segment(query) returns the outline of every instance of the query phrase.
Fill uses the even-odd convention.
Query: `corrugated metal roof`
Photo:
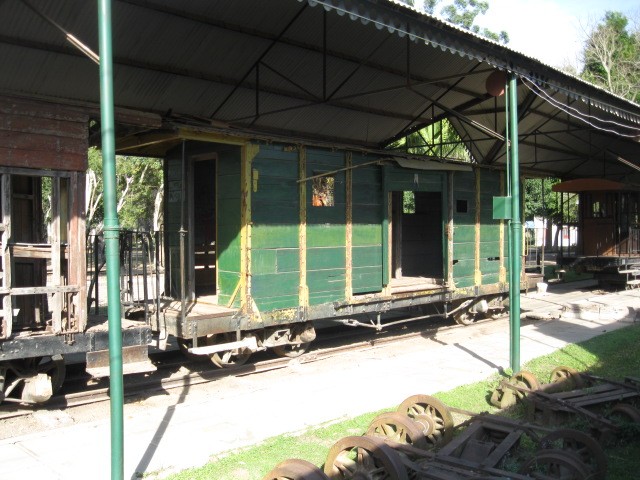
[[[504,132],[504,98],[487,95],[485,81],[496,68],[508,69],[541,85],[548,94],[583,113],[640,125],[640,107],[508,48],[391,0],[281,0],[266,2],[259,0],[114,0],[113,18],[115,99],[118,106],[159,114],[168,120],[176,117],[198,119],[203,128],[224,125],[235,132],[327,143],[338,143],[366,149],[383,148],[389,140],[443,117],[450,117],[477,161],[493,165],[504,163],[504,142],[498,139]],[[29,1],[49,22],[17,0],[0,1],[0,17],[12,20],[0,23],[0,56],[3,60],[0,92],[42,96],[99,104],[98,67],[66,42],[64,35],[50,23],[54,21],[95,50],[97,43],[97,16],[95,3],[84,0]],[[523,110],[520,124],[522,165],[530,172],[563,175],[635,175],[640,184],[640,176],[616,158],[639,159],[638,142],[593,128],[537,96],[521,83],[518,93]]]

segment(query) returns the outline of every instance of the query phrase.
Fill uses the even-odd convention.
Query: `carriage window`
[[[599,201],[594,201],[592,204],[592,216],[593,218],[597,218],[605,216],[604,213],[601,202]]]
[[[415,193],[412,191],[403,191],[403,214],[415,214]]]
[[[468,213],[468,201],[466,200],[457,200],[456,203],[456,213]]]
[[[323,176],[312,179],[312,205],[319,207],[331,207],[335,205],[335,176]]]

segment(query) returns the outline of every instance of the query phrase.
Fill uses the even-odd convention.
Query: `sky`
[[[475,19],[478,25],[497,32],[504,30],[509,34],[510,40],[507,46],[558,68],[568,64],[576,66],[581,65],[579,59],[586,36],[584,32],[600,21],[607,10],[623,12],[628,18],[640,18],[640,2],[636,0],[488,0],[489,8],[486,14]]]

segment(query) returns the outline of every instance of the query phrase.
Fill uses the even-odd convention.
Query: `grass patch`
[[[363,434],[372,420],[381,412],[372,412],[344,421],[321,426],[296,434],[283,435],[269,439],[258,445],[215,458],[207,465],[200,468],[187,470],[170,477],[174,480],[198,479],[237,480],[259,480],[279,462],[291,458],[305,459],[316,465],[322,465],[331,446],[345,436]],[[637,350],[640,343],[640,325],[634,325],[595,337],[579,344],[570,345],[549,355],[537,358],[525,364],[522,368],[535,374],[543,383],[548,381],[550,372],[557,366],[563,365],[604,377],[621,380],[626,376],[638,376],[640,371],[640,355]],[[496,375],[484,381],[462,386],[446,392],[439,392],[435,396],[450,406],[477,412],[495,410],[487,400],[500,378]],[[608,446],[606,452],[609,459],[609,474],[607,478],[611,480],[625,480],[634,477],[640,470],[640,437],[636,434],[626,441]],[[392,405],[387,411],[394,410],[398,405]],[[575,426],[579,426],[581,420],[577,420]],[[405,399],[399,398],[398,404]]]

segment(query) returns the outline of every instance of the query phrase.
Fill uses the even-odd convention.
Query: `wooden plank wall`
[[[475,283],[475,274],[476,260],[475,256],[476,226],[476,181],[474,172],[455,172],[453,176],[453,272],[455,288],[472,287]],[[461,202],[466,202],[466,212],[459,208]]]
[[[370,166],[355,168],[352,172],[353,179],[352,242],[352,285],[354,294],[381,291],[383,287],[382,270],[383,255],[382,249],[383,197],[382,168],[376,164]],[[353,153],[353,166],[373,161],[371,157]]]
[[[261,145],[258,153],[253,161],[252,172],[253,180],[252,207],[252,295],[259,309],[263,311],[297,306],[300,272],[299,227],[298,174],[299,148],[280,145]]]
[[[456,172],[453,176],[453,222],[454,226],[453,245],[453,267],[454,281],[456,288],[462,288],[495,283],[499,283],[501,260],[500,235],[500,220],[493,220],[492,205],[492,197],[501,195],[501,175],[497,172],[477,169],[472,172]],[[458,207],[459,201],[467,203],[467,212],[461,211]]]
[[[78,108],[23,98],[0,96],[0,162],[3,166],[74,171],[85,171],[87,167],[88,131],[88,115]]]
[[[312,206],[312,182],[307,183],[307,277],[310,305],[319,304],[344,299],[345,295],[346,275],[346,198],[345,171],[335,173],[334,206],[329,207],[321,206]],[[307,148],[307,177],[345,168],[345,152]]]
[[[241,150],[238,146],[224,145],[217,148],[218,158],[216,172],[217,184],[216,188],[217,196],[217,230],[216,241],[217,259],[219,304],[224,305],[229,304],[240,281],[241,260]],[[236,295],[233,299],[232,306],[238,309],[242,302],[241,295]]]
[[[478,170],[480,177],[480,213],[479,217],[481,222],[479,244],[479,248],[481,283],[483,285],[498,283],[500,281],[501,253],[500,243],[501,237],[500,231],[501,227],[501,220],[493,220],[493,197],[501,196],[501,176],[499,172],[487,170]]]

